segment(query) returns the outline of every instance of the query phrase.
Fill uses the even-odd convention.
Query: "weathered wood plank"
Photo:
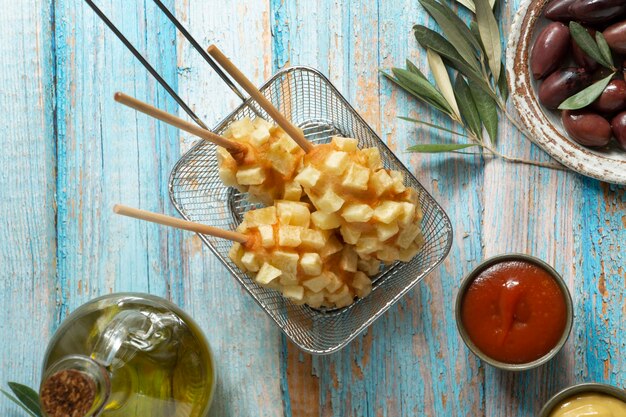
[[[218,371],[218,384],[211,416],[283,416],[283,404],[281,400],[281,380],[279,371],[280,331],[231,276],[210,251],[203,247],[197,237],[187,234],[184,238],[184,247],[181,259],[189,259],[184,271],[186,294],[185,305],[206,332],[214,350]],[[258,85],[271,76],[271,51],[269,19],[269,8],[267,2],[248,2],[228,1],[212,6],[196,1],[178,0],[176,4],[176,14],[204,47],[214,42]],[[239,105],[238,98],[226,86],[190,45],[178,36],[179,91],[182,96],[209,126],[214,125]],[[181,133],[183,150],[195,140]]]
[[[0,331],[3,346],[0,350],[1,386],[6,389],[6,381],[16,381],[31,385],[38,383],[41,361],[46,345],[40,341],[47,338],[53,325],[55,304],[56,248],[54,191],[56,187],[55,173],[56,153],[54,138],[54,57],[51,49],[53,9],[49,0],[30,0],[22,2],[0,1],[0,53],[4,59],[0,71],[0,130],[3,140],[0,156],[1,221],[0,226]],[[14,416],[19,409],[4,397],[0,399],[0,414]]]
[[[374,5],[370,3],[346,4],[326,2],[320,11],[308,2],[284,3],[276,0],[272,4],[273,30],[278,36],[274,41],[275,63],[313,65],[328,72],[329,77],[404,161],[417,170],[416,175],[450,211],[456,227],[465,231],[467,236],[457,234],[454,250],[444,267],[430,276],[397,306],[391,309],[366,333],[341,352],[331,356],[311,360],[290,344],[283,356],[283,371],[287,380],[288,399],[293,415],[422,415],[436,411],[442,415],[460,415],[470,410],[477,415],[482,414],[482,386],[476,360],[461,350],[461,341],[457,338],[453,315],[454,289],[465,268],[464,259],[480,259],[480,222],[475,222],[465,214],[468,209],[481,213],[481,195],[475,187],[473,167],[451,159],[410,157],[401,151],[417,136],[420,141],[430,141],[428,133],[416,130],[397,120],[395,116],[424,111],[422,107],[380,80],[377,69],[404,65],[404,57],[413,56],[424,69],[425,56],[415,56],[416,46],[411,34],[412,25],[425,19],[414,2]],[[319,396],[319,407],[312,406],[309,392]],[[465,201],[463,207],[449,203],[460,197]],[[314,46],[331,49],[310,53]]]
[[[626,386],[626,363],[623,354],[626,343],[625,299],[626,279],[626,188],[611,185],[586,178],[581,180],[581,191],[578,198],[580,221],[574,229],[576,254],[574,266],[577,282],[575,289],[577,311],[579,320],[573,334],[576,342],[575,363],[571,370],[577,381],[594,381],[610,383],[622,387]]]
[[[145,70],[84,3],[57,1],[58,117],[59,134],[58,191],[59,278],[63,299],[61,315],[97,295],[117,291],[141,291],[169,297],[180,273],[181,263],[177,255],[180,232],[112,215],[111,206],[118,202],[155,211],[163,211],[168,208],[167,181],[169,170],[178,156],[178,142],[176,132],[112,101],[113,92],[120,90],[170,111],[175,108]],[[161,41],[158,36],[174,38],[174,32],[163,25],[163,19],[153,5],[130,7],[115,2],[101,5],[102,9],[159,71],[175,85],[175,47],[172,42]]]

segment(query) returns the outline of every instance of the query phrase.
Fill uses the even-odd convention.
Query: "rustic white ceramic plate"
[[[547,109],[539,104],[537,96],[537,84],[531,74],[529,62],[530,52],[535,39],[538,34],[549,21],[542,16],[542,10],[549,0],[524,0],[519,8],[512,24],[506,55],[506,65],[511,97],[522,121],[533,135],[532,140],[554,158],[567,167],[584,175],[608,182],[622,184],[626,184],[626,152],[621,150],[613,143],[608,147],[600,149],[590,149],[578,144],[569,138],[564,129],[558,112]]]

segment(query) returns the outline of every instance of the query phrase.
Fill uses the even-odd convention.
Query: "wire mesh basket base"
[[[276,291],[258,286],[251,278],[237,268],[227,256],[231,242],[205,235],[200,237],[246,290],[276,323],[291,341],[304,351],[314,354],[329,354],[342,348],[378,318],[445,258],[451,246],[452,230],[450,222],[444,211],[327,79],[318,71],[304,67],[292,67],[279,72],[259,89],[292,123],[303,129],[308,140],[315,143],[328,142],[334,135],[357,138],[360,148],[375,147],[379,148],[385,168],[404,172],[406,185],[416,188],[423,213],[422,228],[425,243],[417,256],[407,263],[399,262],[385,267],[374,280],[372,292],[366,297],[345,308],[330,310],[320,310],[293,304]],[[247,202],[246,195],[224,185],[219,178],[215,145],[201,140],[179,160],[172,171],[170,179],[170,196],[175,207],[185,219],[232,230],[241,222],[243,213],[257,206]],[[233,121],[246,117],[269,117],[247,100],[213,130],[219,134],[223,133]]]

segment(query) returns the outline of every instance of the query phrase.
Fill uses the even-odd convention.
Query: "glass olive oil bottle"
[[[215,386],[214,364],[209,346],[197,325],[180,309],[164,299],[144,294],[115,294],[96,299],[78,308],[61,325],[50,342],[44,362],[40,397],[43,411],[47,417],[71,416],[76,417],[202,417],[207,416]]]

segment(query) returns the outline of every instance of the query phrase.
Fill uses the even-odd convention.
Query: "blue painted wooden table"
[[[455,231],[453,247],[445,263],[339,354],[314,358],[294,348],[194,235],[111,215],[111,206],[117,202],[174,215],[168,196],[168,174],[177,159],[195,139],[113,103],[112,94],[119,89],[174,113],[180,110],[81,0],[0,0],[0,130],[4,142],[0,150],[0,332],[0,379],[38,385],[41,360],[49,337],[68,312],[98,295],[120,291],[144,291],[171,299],[194,316],[210,339],[218,363],[219,381],[212,416],[533,416],[548,397],[567,385],[582,381],[597,381],[626,386],[626,283],[626,189],[574,174],[465,156],[421,156],[403,152],[409,144],[430,142],[432,134],[396,119],[400,115],[415,115],[443,124],[443,120],[381,79],[378,69],[401,65],[408,56],[427,69],[425,57],[410,34],[413,23],[433,25],[415,0],[292,1],[170,0],[166,3],[204,45],[215,42],[259,84],[280,67],[295,64],[311,65],[324,72],[449,212]],[[453,304],[460,278],[484,257],[512,251],[534,254],[555,266],[569,283],[575,303],[575,326],[565,349],[545,367],[519,374],[500,372],[484,365],[465,348],[456,332]],[[238,104],[236,99],[150,2],[112,0],[97,2],[204,120],[213,125]],[[549,160],[539,149],[502,123],[500,150],[516,156]],[[518,0],[504,2],[501,24],[506,32]],[[0,415],[19,416],[18,408],[2,398]]]

